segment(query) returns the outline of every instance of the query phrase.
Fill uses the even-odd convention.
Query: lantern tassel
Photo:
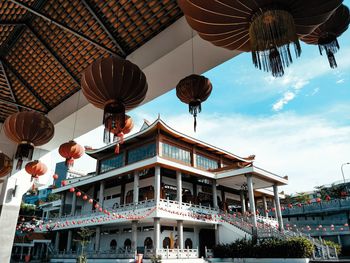
[[[319,47],[320,54],[323,55],[323,51],[325,51],[327,55],[329,63],[331,68],[337,68],[337,63],[334,54],[336,54],[340,48],[337,38],[330,36],[328,36],[324,38],[320,38],[318,45]]]
[[[72,158],[67,158],[65,162],[66,167],[70,168],[74,166],[74,159]]]
[[[118,103],[114,101],[110,103],[109,103],[105,106],[104,111],[103,123],[105,127],[104,134],[104,142],[106,143],[110,143],[110,133],[117,134],[125,127],[125,107],[122,103]]]
[[[192,116],[193,114],[194,120],[194,130],[196,133],[197,121],[197,116],[199,112],[200,114],[201,110],[201,103],[198,99],[197,101],[193,101],[189,103],[189,112]]]
[[[23,160],[23,159],[32,160],[33,153],[34,151],[34,147],[32,144],[28,143],[22,143],[18,145],[17,150],[15,156],[16,159],[18,159],[17,166],[16,164],[16,169],[19,170],[22,168]]]
[[[16,170],[21,170],[22,169],[23,159],[18,159],[16,166]]]

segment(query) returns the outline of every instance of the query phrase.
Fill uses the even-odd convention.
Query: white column
[[[267,201],[266,196],[263,196],[262,198],[263,200],[263,204],[264,214],[267,218],[268,217],[267,206]]]
[[[242,189],[240,193],[241,204],[242,210],[242,214],[245,214],[246,212],[246,205],[244,192]]]
[[[99,198],[99,203],[102,208],[103,206],[104,200],[104,196],[105,182],[103,181],[100,182]]]
[[[196,248],[199,247],[199,227],[195,226],[194,227],[194,235],[193,244],[194,246],[192,247]]]
[[[73,194],[72,197],[72,202],[71,215],[73,216],[75,215],[76,207],[77,199],[76,194],[75,192],[71,193]]]
[[[100,249],[100,242],[101,230],[101,226],[97,226],[95,232],[95,250],[97,253]]]
[[[282,230],[284,229],[282,215],[280,201],[278,191],[278,187],[276,183],[273,187],[274,195],[276,206],[275,205],[276,209],[277,217],[278,217],[279,229]]]
[[[60,237],[60,232],[58,231],[56,231],[55,240],[55,250],[58,251],[59,251],[59,247]]]
[[[182,175],[181,171],[177,171],[176,173],[177,185],[177,200],[181,205],[182,201]]]
[[[139,173],[140,172],[136,171],[134,173],[134,181],[133,196],[133,200],[134,204],[137,204],[139,200]]]
[[[219,234],[219,224],[215,224],[215,245],[219,245],[219,237],[220,239]]]
[[[213,183],[212,189],[213,199],[213,206],[214,208],[218,208],[217,195],[217,190],[216,181],[214,178]]]
[[[135,221],[132,221],[132,239],[131,248],[136,250],[137,248],[137,223],[139,222]]]
[[[72,230],[68,230],[67,243],[66,249],[68,253],[71,249],[72,241]]]
[[[183,249],[184,248],[184,244],[183,227],[183,220],[177,220],[177,229],[178,241],[178,245],[179,249]]]
[[[252,175],[248,174],[250,175],[246,175],[247,180],[248,192],[249,199],[250,211],[252,214],[253,221],[253,225],[256,229],[257,225],[257,223],[255,207],[254,194],[253,182],[253,178]]]
[[[154,221],[154,245],[155,253],[157,256],[157,250],[160,249],[160,218],[156,218],[155,216]]]
[[[156,166],[155,169],[155,183],[154,181],[155,193],[154,198],[156,202],[156,204],[158,204],[160,199],[161,185],[160,166]]]

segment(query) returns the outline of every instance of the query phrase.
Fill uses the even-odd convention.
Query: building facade
[[[211,248],[218,243],[227,243],[239,238],[252,236],[260,224],[270,229],[283,228],[282,217],[278,187],[288,184],[288,180],[253,165],[254,156],[243,158],[182,134],[171,128],[158,118],[153,124],[145,123],[139,132],[126,138],[123,144],[119,144],[120,150],[119,155],[114,153],[115,143],[96,150],[89,149],[86,153],[97,160],[96,173],[77,178],[69,179],[67,185],[54,189],[53,193],[61,194],[61,204],[57,218],[47,217],[41,231],[53,233],[55,254],[52,260],[73,257],[75,253],[79,253],[79,243],[72,240],[79,239],[78,231],[83,227],[89,228],[94,232],[87,247],[89,257],[123,258],[130,257],[137,252],[144,253],[145,257],[156,254],[168,258],[197,258],[205,255],[207,248]],[[276,220],[265,215],[260,216],[255,213],[257,200],[266,204],[266,198],[272,198],[275,202],[278,215]]]

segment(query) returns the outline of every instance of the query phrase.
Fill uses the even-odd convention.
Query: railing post
[[[328,245],[326,245],[326,251],[328,259],[332,258],[330,257],[330,253]]]
[[[179,247],[177,247],[177,258],[179,259],[180,258],[179,253]]]
[[[189,247],[187,247],[187,258],[189,258]]]
[[[335,255],[335,259],[338,259],[338,256],[336,247],[334,246]]]
[[[207,246],[205,246],[205,258],[208,258],[207,251]]]
[[[166,252],[167,260],[169,257],[169,247],[167,245]]]

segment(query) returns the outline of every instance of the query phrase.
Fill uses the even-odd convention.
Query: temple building
[[[126,138],[119,146],[119,154],[115,154],[116,142],[99,149],[88,149],[87,154],[97,160],[96,173],[67,180],[67,184],[52,191],[61,195],[61,204],[58,217],[54,218],[46,217],[41,232],[52,232],[55,252],[51,262],[60,262],[64,259],[74,258],[79,249],[79,243],[72,241],[78,238],[77,233],[83,226],[94,231],[87,248],[88,257],[97,258],[132,258],[136,252],[143,253],[145,257],[155,254],[167,258],[199,258],[206,255],[208,249],[212,248],[215,244],[231,242],[239,238],[252,237],[257,228],[261,231],[283,229],[280,199],[283,195],[279,193],[278,187],[288,184],[288,178],[279,176],[254,165],[254,156],[243,158],[176,131],[159,118],[152,123],[145,122],[140,131]],[[268,198],[276,203],[277,217],[273,218],[255,213],[257,201],[265,205]]]

